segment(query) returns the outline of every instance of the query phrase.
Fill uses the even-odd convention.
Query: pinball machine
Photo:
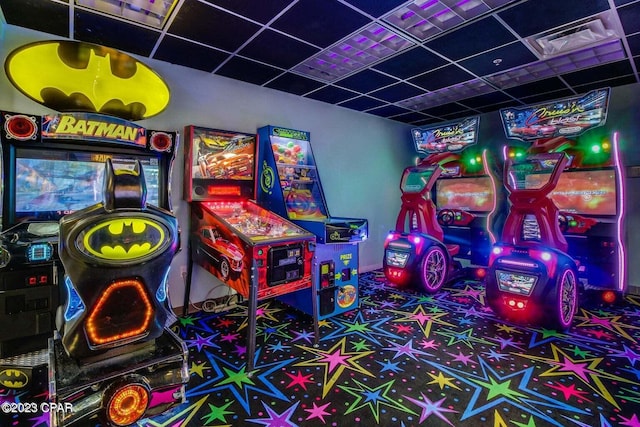
[[[313,264],[315,282],[311,288],[287,295],[284,299],[292,305],[308,313],[316,311],[320,320],[359,308],[359,293],[358,276],[359,270],[358,245],[368,238],[368,221],[364,219],[332,216],[329,212],[321,182],[319,169],[312,150],[309,132],[267,125],[258,130],[258,142],[256,198],[260,205],[288,219],[316,236],[317,242]]]
[[[253,306],[260,300],[275,297],[283,300],[289,293],[312,287],[312,261],[316,247],[315,236],[292,222],[260,206],[253,200],[256,144],[254,135],[231,131],[190,126],[185,129],[185,160],[184,198],[190,203],[191,216],[190,259],[189,272],[196,263],[239,294]],[[255,309],[249,308],[250,328],[248,340],[251,346],[255,341]],[[191,277],[189,273],[185,295],[185,307],[188,307],[191,288]],[[252,355],[248,355],[248,364],[252,366]]]

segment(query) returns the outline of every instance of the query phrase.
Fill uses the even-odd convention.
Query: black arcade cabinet
[[[5,366],[14,366],[3,359],[46,349],[48,340],[54,333],[56,308],[62,303],[64,272],[58,256],[58,221],[63,216],[101,201],[105,159],[110,159],[116,167],[132,168],[138,160],[144,169],[148,202],[168,210],[170,206],[168,187],[171,168],[176,149],[177,133],[150,130],[117,117],[85,113],[58,113],[41,116],[9,112],[0,112],[0,137],[2,157],[2,180],[0,250],[0,370]]]
[[[73,411],[52,411],[52,425],[85,425],[89,423],[118,426],[130,425],[142,418],[160,413],[184,401],[185,385],[188,381],[187,346],[168,328],[175,318],[168,305],[167,280],[171,261],[180,248],[177,220],[170,212],[146,203],[146,187],[141,166],[138,162],[133,169],[115,169],[109,159],[106,165],[104,185],[104,201],[63,217],[60,221],[60,258],[65,269],[66,304],[59,309],[57,321],[58,335],[49,341],[49,356],[50,400],[55,403],[72,405]]]

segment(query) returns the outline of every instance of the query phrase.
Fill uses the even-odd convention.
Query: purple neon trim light
[[[507,259],[500,259],[499,258],[498,263],[506,265],[510,265],[518,267],[535,268],[538,266],[534,263],[532,263],[521,261],[519,261]]]
[[[618,187],[618,198],[619,210],[616,223],[616,236],[618,247],[620,248],[618,258],[618,291],[623,292],[626,287],[626,276],[627,272],[626,267],[626,248],[623,239],[623,225],[625,214],[625,202],[624,187],[623,166],[619,157],[619,132],[615,131],[613,135],[613,149],[614,163],[617,169],[616,178],[616,184]]]
[[[490,241],[492,245],[496,243],[496,238],[494,234],[491,229],[491,219],[496,212],[497,204],[497,193],[496,182],[493,174],[489,171],[487,159],[487,151],[485,148],[482,153],[483,166],[485,173],[489,176],[492,188],[493,194],[493,200],[492,207],[489,213],[486,218],[486,222],[485,226],[490,238]]]
[[[427,2],[420,7],[423,10],[428,8],[437,3],[438,3],[438,0],[434,0]]]

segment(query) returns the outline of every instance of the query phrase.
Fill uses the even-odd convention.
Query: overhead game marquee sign
[[[428,154],[448,152],[459,152],[471,145],[477,143],[477,139],[479,123],[479,117],[472,117],[456,123],[450,123],[443,125],[438,125],[425,128],[420,128],[412,129],[412,135],[416,150],[420,153],[428,155]]]
[[[542,138],[550,138],[559,136],[574,137],[583,133],[590,129],[603,125],[606,121],[610,92],[610,88],[591,91],[581,96],[566,98],[548,103],[518,108],[509,108],[500,110],[501,117],[505,131],[506,137],[524,140],[532,140]]]
[[[22,144],[59,141],[66,143],[77,141],[82,144],[95,142],[103,144],[108,143],[131,146],[158,152],[174,152],[178,136],[177,132],[169,132],[146,129],[132,122],[116,117],[92,113],[61,113],[38,116],[7,112],[0,112],[0,140],[8,142],[14,141]]]
[[[146,145],[146,132],[145,128],[131,122],[116,117],[110,116],[87,113],[59,113],[61,114],[47,115],[43,116],[42,133],[43,138],[52,139],[80,139],[84,141],[103,141],[107,140],[118,143],[130,144],[145,147]]]

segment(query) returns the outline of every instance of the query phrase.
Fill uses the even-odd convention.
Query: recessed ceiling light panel
[[[505,4],[512,0],[416,0],[396,10],[384,18],[385,21],[413,35],[422,41],[426,40],[442,32],[464,23]]]
[[[75,0],[77,5],[112,15],[118,16],[127,20],[156,28],[162,28],[178,0]]]
[[[349,37],[328,48],[294,68],[295,72],[330,82],[354,72],[414,45],[414,43],[392,31],[378,24],[372,24],[357,34]]]
[[[481,79],[476,79],[444,88],[399,102],[398,105],[408,109],[419,111],[445,104],[480,95],[494,91],[494,89]]]

